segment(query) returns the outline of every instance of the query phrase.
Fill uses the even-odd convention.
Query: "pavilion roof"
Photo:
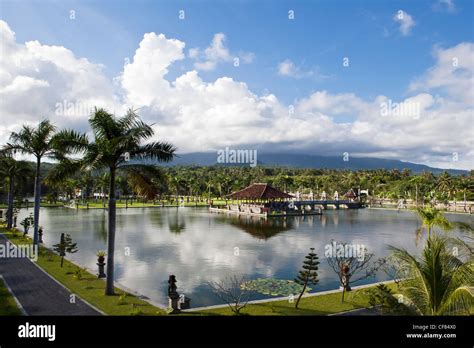
[[[239,191],[233,193],[227,196],[227,197],[235,199],[279,199],[292,198],[293,196],[286,193],[275,188],[274,188],[266,183],[255,183]]]
[[[358,197],[358,195],[354,189],[350,189],[350,190],[345,193],[347,194],[344,194],[345,197],[350,198],[354,198]]]

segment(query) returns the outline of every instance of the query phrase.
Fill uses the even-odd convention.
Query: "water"
[[[320,291],[339,288],[337,275],[330,269],[324,256],[324,247],[333,239],[344,242],[363,245],[378,258],[388,255],[387,245],[402,247],[412,252],[420,252],[415,242],[415,230],[420,224],[415,214],[408,211],[371,210],[367,209],[353,210],[325,211],[323,216],[280,218],[262,220],[240,216],[229,216],[208,212],[206,208],[135,208],[117,210],[117,222],[115,268],[116,281],[138,292],[161,304],[167,305],[167,279],[170,274],[175,274],[178,281],[178,291],[191,298],[192,307],[219,304],[220,300],[210,291],[207,282],[221,280],[231,275],[245,275],[250,279],[269,277],[281,279],[294,279],[301,267],[302,262],[310,247],[314,247],[320,258],[319,283],[312,291]],[[103,210],[76,210],[64,208],[41,208],[40,223],[44,229],[44,242],[47,247],[58,243],[62,232],[69,233],[78,244],[79,252],[68,256],[71,260],[96,271],[96,251],[106,249],[107,212]],[[450,221],[474,222],[473,216],[448,214]],[[386,275],[381,272],[376,277],[356,284],[364,284],[386,279]],[[18,220],[31,212],[23,209]],[[266,297],[257,295],[254,299]]]

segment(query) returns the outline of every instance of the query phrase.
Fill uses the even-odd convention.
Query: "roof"
[[[354,189],[350,189],[344,196],[350,198],[354,198],[358,197],[358,195],[355,191]]]
[[[292,198],[293,196],[288,194],[273,187],[265,183],[255,183],[239,191],[232,193],[226,197],[237,199],[277,199]]]

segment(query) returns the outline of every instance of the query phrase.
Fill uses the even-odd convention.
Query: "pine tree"
[[[299,303],[302,296],[305,292],[308,285],[314,285],[318,284],[317,273],[319,263],[317,254],[314,252],[315,248],[310,248],[310,251],[303,262],[302,270],[300,271],[298,276],[295,278],[295,282],[303,286],[302,290],[295,304],[295,308],[298,308]]]
[[[64,257],[67,253],[74,253],[78,251],[77,244],[72,242],[72,238],[69,234],[65,235],[63,232],[60,239],[60,243],[53,246],[53,250],[57,252],[61,258],[61,267],[63,267],[63,263]]]

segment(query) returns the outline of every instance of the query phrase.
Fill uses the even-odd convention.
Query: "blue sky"
[[[23,1],[2,1],[1,16],[15,31],[19,41],[38,40],[44,44],[65,46],[80,56],[105,65],[107,74],[112,78],[122,70],[124,57],[132,57],[137,45],[145,32],[154,32],[185,41],[188,47],[206,47],[216,32],[226,33],[229,49],[254,52],[256,58],[254,64],[241,66],[237,70],[231,64],[202,75],[211,81],[222,74],[247,82],[251,89],[259,93],[269,89],[280,98],[290,103],[296,98],[322,88],[332,92],[355,92],[364,97],[373,97],[382,92],[395,98],[405,97],[407,87],[413,77],[433,64],[431,52],[434,45],[448,46],[473,39],[472,17],[473,1],[457,1],[455,13],[433,10],[434,1],[329,1],[123,1]],[[326,77],[302,79],[288,83],[288,79],[278,77],[276,66],[287,57],[304,69],[316,68]],[[391,20],[395,12],[401,8],[416,18],[417,24],[409,36],[399,35],[397,23]],[[349,57],[350,69],[342,67],[342,57]],[[288,20],[288,10],[295,10],[295,21]],[[69,20],[69,10],[75,10],[76,20]],[[179,10],[185,10],[185,20],[179,20]]]
[[[62,46],[73,52],[75,58],[86,57],[90,63],[103,65],[101,72],[112,81],[124,71],[124,58],[132,59],[145,33],[153,32],[186,43],[183,52],[185,59],[178,59],[168,66],[166,80],[171,82],[183,74],[196,68],[196,61],[204,60],[203,53],[217,32],[225,35],[225,47],[231,57],[249,54],[252,58],[250,63],[242,63],[237,68],[228,60],[219,62],[213,69],[198,69],[199,77],[206,83],[211,83],[224,76],[246,83],[249,91],[261,97],[271,93],[284,105],[294,105],[320,90],[332,95],[352,94],[365,101],[372,101],[381,95],[399,102],[416,94],[409,87],[414,81],[423,77],[440,62],[435,50],[446,50],[462,43],[473,43],[473,2],[457,0],[425,1],[354,1],[346,0],[328,1],[153,1],[2,1],[0,6],[0,17],[16,35],[16,43],[21,44],[34,39],[47,46]],[[349,110],[330,115],[335,123],[355,122],[359,116]],[[405,33],[394,17],[400,9],[414,20]],[[432,159],[410,158],[396,155],[401,159],[437,164],[443,161]],[[200,59],[191,59],[188,52],[192,48],[199,48]],[[283,62],[292,64],[286,74],[281,71]],[[288,20],[288,10],[294,10],[295,20]],[[185,10],[185,20],[178,19],[179,10]],[[447,156],[452,149],[444,149],[438,155]],[[349,58],[349,67],[343,67],[343,57]],[[439,95],[438,85],[430,93],[434,96]],[[70,19],[70,10],[75,11],[75,19]]]

